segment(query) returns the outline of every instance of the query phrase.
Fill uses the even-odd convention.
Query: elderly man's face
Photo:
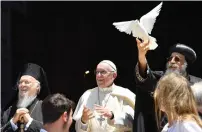
[[[174,51],[168,59],[167,64],[167,71],[166,71],[167,73],[171,72],[176,71],[180,73],[185,73],[186,71],[187,66],[185,58],[185,56],[179,53],[175,52]]]
[[[19,95],[19,96],[24,97],[25,95],[30,96],[36,96],[38,91],[39,91],[39,82],[34,78],[33,77],[28,75],[25,75],[21,77],[18,83]]]
[[[173,52],[169,58],[168,60],[169,68],[172,69],[181,69],[183,64],[185,63],[185,56],[179,53],[175,52]]]
[[[107,87],[112,84],[117,75],[116,71],[115,73],[112,67],[105,63],[101,63],[99,64],[98,64],[95,73],[96,71],[96,80],[98,87],[103,88]]]

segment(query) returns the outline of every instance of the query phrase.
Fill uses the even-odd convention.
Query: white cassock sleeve
[[[75,126],[76,132],[86,132],[88,128],[88,124],[84,124],[81,122],[81,118],[83,111],[84,105],[86,105],[86,101],[88,101],[84,99],[87,98],[89,96],[90,92],[90,90],[89,90],[85,92],[80,98],[76,108],[73,115],[73,118],[76,122]]]
[[[131,131],[132,129],[134,117],[134,108],[136,95],[134,93],[127,89],[123,89],[125,90],[121,93],[125,93],[124,95],[120,93],[120,95],[117,94],[118,97],[123,99],[123,105],[122,109],[120,113],[116,115],[115,113],[114,115],[114,119],[112,120],[108,119],[108,123],[111,125],[112,125],[117,128],[116,129],[124,131]]]

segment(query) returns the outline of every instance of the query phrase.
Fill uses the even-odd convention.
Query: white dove
[[[145,40],[149,40],[149,49],[152,50],[156,49],[158,45],[156,42],[156,39],[154,37],[150,36],[152,30],[155,22],[156,21],[156,17],[158,16],[162,6],[162,2],[152,10],[140,18],[140,22],[136,18],[136,20],[120,22],[114,22],[113,24],[120,32],[124,32],[130,35],[132,31],[133,36],[136,37],[140,38],[145,41]]]

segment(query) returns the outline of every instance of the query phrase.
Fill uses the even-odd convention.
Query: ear
[[[65,122],[69,121],[68,120],[68,115],[66,111],[62,114],[62,120]]]
[[[37,90],[37,94],[41,93],[40,92],[40,87],[38,85]]]
[[[114,80],[117,76],[117,73],[115,71],[113,74],[113,75]]]
[[[40,84],[37,84],[37,94],[41,93],[40,92],[40,88],[41,90]]]

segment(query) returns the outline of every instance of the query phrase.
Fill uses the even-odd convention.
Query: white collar
[[[109,93],[107,92],[112,92],[114,87],[114,82],[111,86],[103,88],[98,87],[100,92],[104,92]]]

